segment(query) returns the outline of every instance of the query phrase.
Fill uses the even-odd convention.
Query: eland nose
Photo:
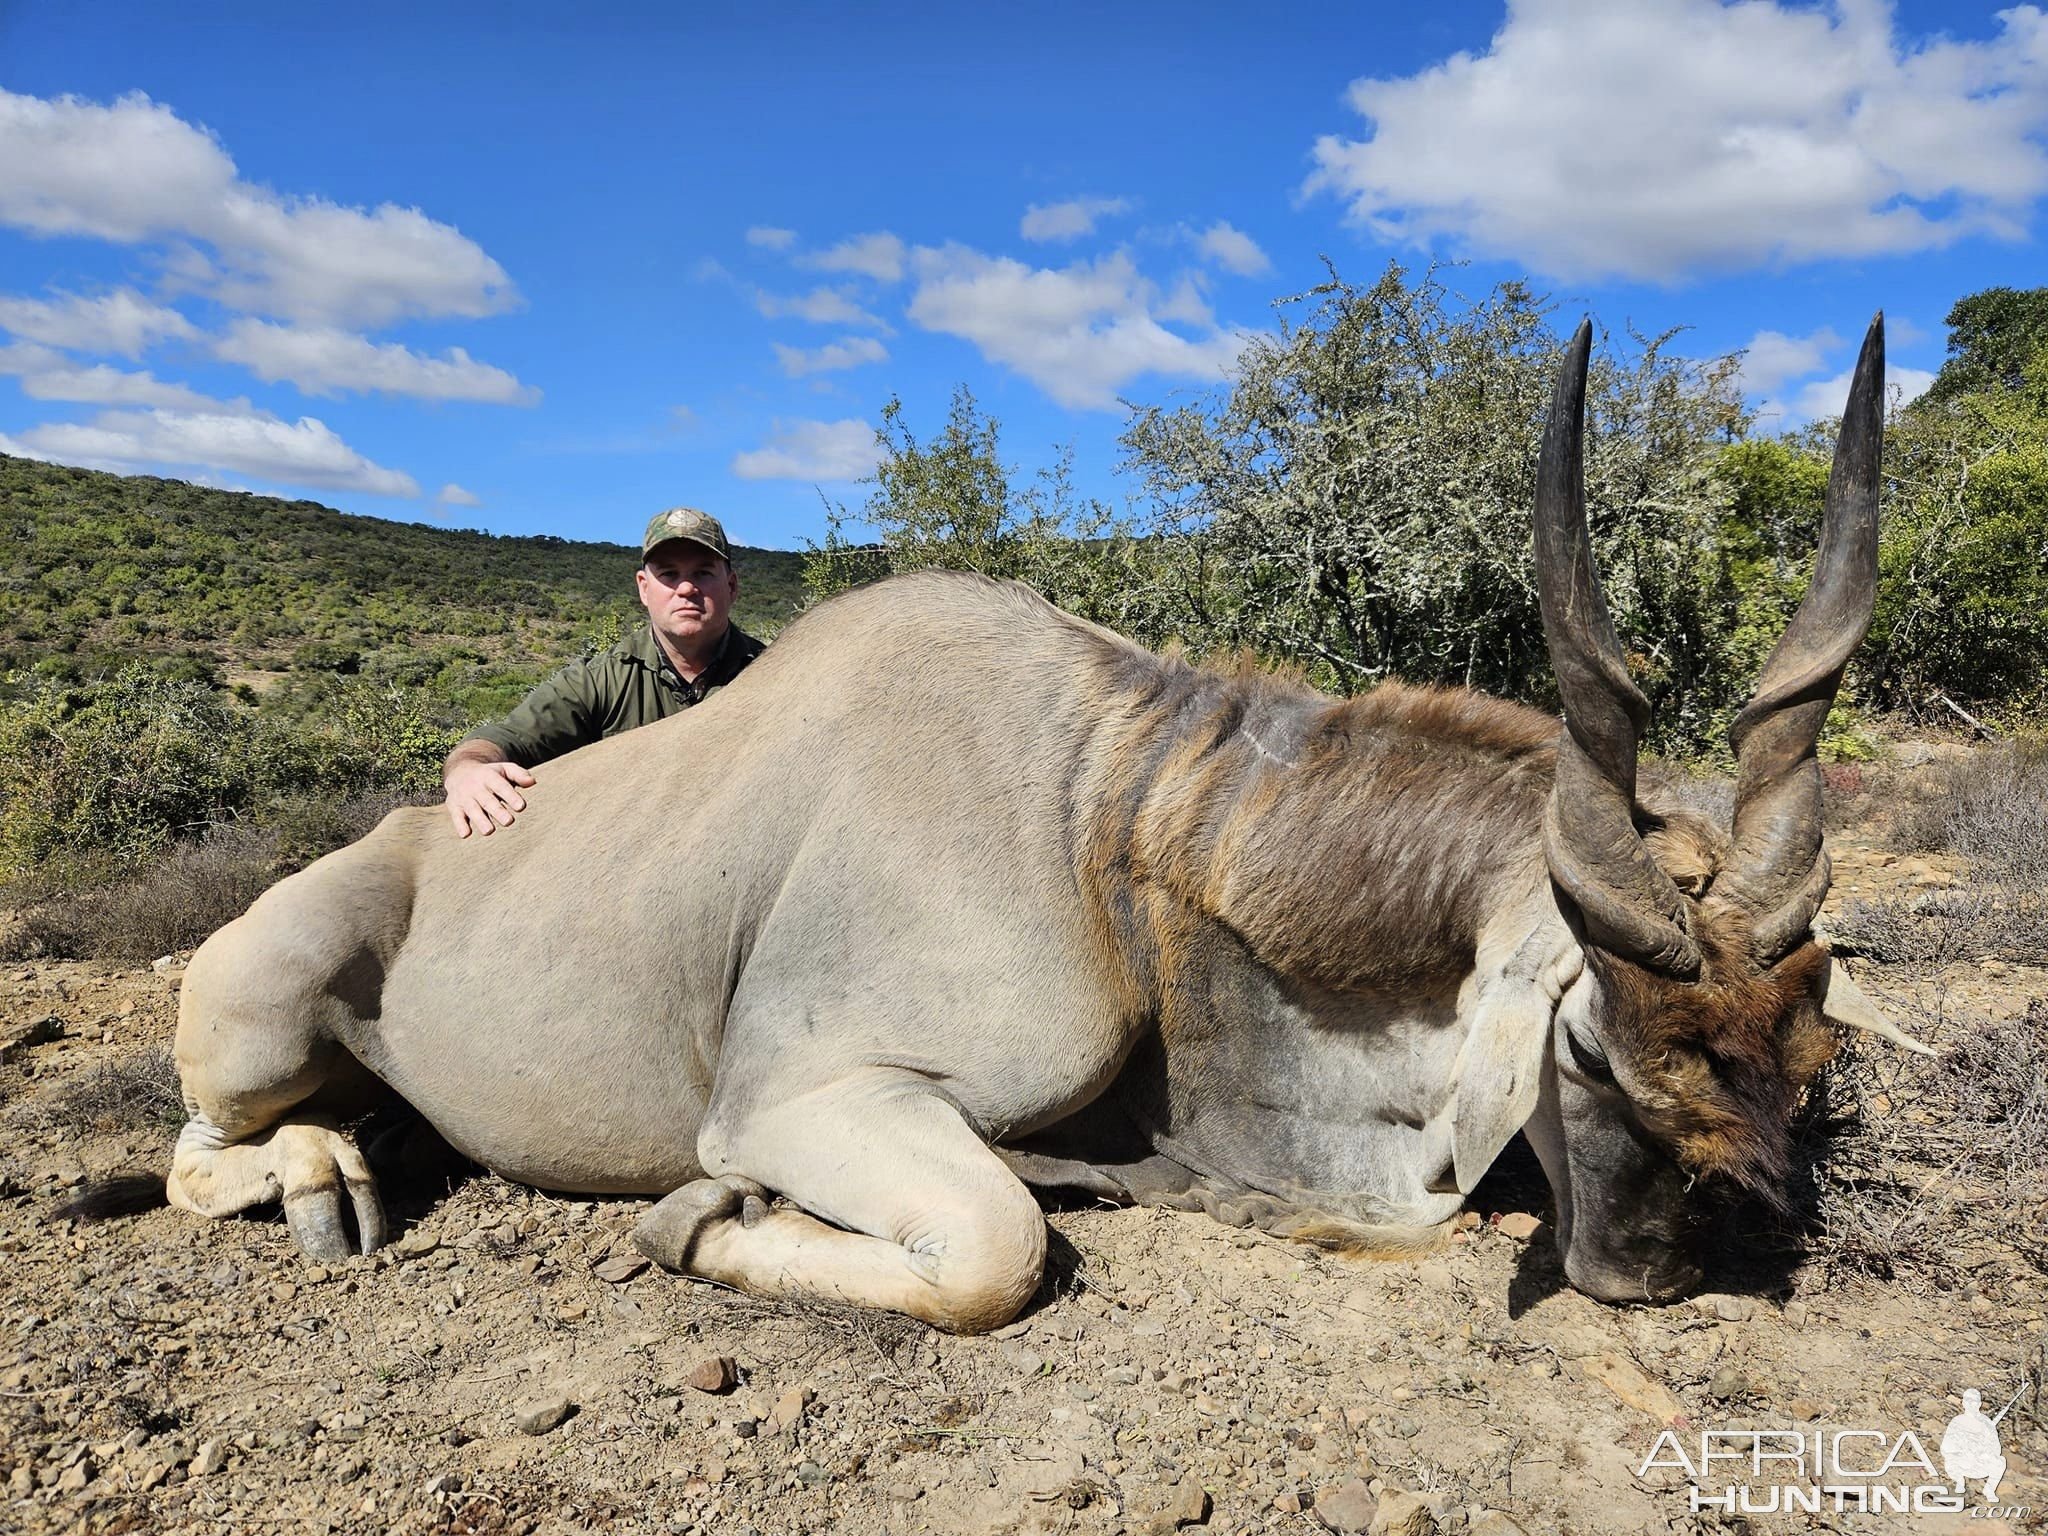
[[[1663,1304],[1679,1300],[1698,1288],[1704,1274],[1702,1267],[1689,1257],[1674,1256],[1663,1264],[1624,1266],[1568,1255],[1565,1264],[1566,1276],[1575,1289],[1609,1304],[1632,1303]]]

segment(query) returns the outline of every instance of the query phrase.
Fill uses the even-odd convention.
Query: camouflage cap
[[[650,521],[645,530],[642,549],[643,558],[660,544],[677,539],[698,543],[730,562],[731,554],[726,535],[720,523],[706,513],[688,507],[677,507],[659,514]]]

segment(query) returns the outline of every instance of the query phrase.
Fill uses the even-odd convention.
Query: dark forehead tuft
[[[1691,905],[1704,962],[1699,981],[1681,982],[1596,951],[1593,959],[1603,987],[1603,1040],[1649,1088],[1640,1107],[1651,1127],[1668,1141],[1681,1162],[1696,1172],[1724,1175],[1771,1197],[1780,1194],[1789,1157],[1789,1122],[1800,1092],[1833,1051],[1833,1039],[1814,1005],[1828,953],[1810,941],[1769,969],[1752,958],[1748,918],[1741,910],[1711,899]]]

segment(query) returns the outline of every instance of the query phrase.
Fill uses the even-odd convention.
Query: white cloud
[[[1760,331],[1746,345],[1741,366],[1741,382],[1745,395],[1771,395],[1787,381],[1809,375],[1824,366],[1827,356],[1841,345],[1840,338],[1832,329],[1824,327],[1806,336],[1797,338],[1773,330]]]
[[[1163,307],[1156,288],[1123,252],[1057,269],[1038,268],[951,244],[942,248],[919,248],[914,255],[917,285],[908,313],[920,327],[973,341],[987,359],[1008,366],[1035,382],[1059,403],[1070,407],[1114,408],[1117,388],[1139,375],[1152,374],[1209,381],[1225,377],[1249,333],[1220,331],[1192,340],[1162,326]],[[1185,295],[1177,295],[1174,307],[1185,313]]]
[[[749,245],[759,248],[779,251],[788,249],[796,240],[796,232],[790,229],[768,226],[752,226],[745,233],[745,239]]]
[[[106,364],[82,365],[61,353],[35,343],[23,342],[0,348],[0,374],[18,377],[23,395],[39,400],[109,405],[156,406],[187,410],[233,409],[185,386],[157,380],[151,372],[121,370]]]
[[[387,203],[366,211],[310,197],[290,197],[245,181],[216,137],[138,92],[104,105],[69,96],[47,99],[0,90],[0,223],[43,235],[87,236],[125,245],[165,244],[166,277],[239,309],[329,324],[381,325],[408,316],[494,314],[519,302],[509,275],[472,240],[417,209]]]
[[[436,506],[447,507],[453,506],[476,507],[483,505],[481,498],[457,484],[452,482],[444,485],[434,498]]]
[[[872,232],[851,237],[825,251],[805,255],[799,259],[799,265],[816,270],[854,273],[887,283],[898,281],[903,275],[906,251],[901,238],[889,232]]]
[[[294,327],[245,318],[234,323],[214,344],[215,356],[248,369],[267,384],[287,380],[308,395],[375,392],[423,399],[533,405],[541,393],[502,369],[474,360],[459,346],[438,358],[417,353],[399,344],[377,344],[362,336],[328,327]]]
[[[1760,408],[1760,415],[1781,417],[1786,426],[1841,414],[1846,404],[1853,375],[1852,367],[1830,377],[1808,382],[1801,387],[1789,402],[1767,401]],[[1886,385],[1889,405],[1908,403],[1925,392],[1936,377],[1931,371],[1887,364]]]
[[[773,348],[785,375],[794,378],[813,374],[850,369],[887,360],[889,354],[883,344],[874,338],[849,336],[816,349],[807,350],[774,343]]]
[[[766,318],[793,318],[820,324],[858,325],[892,334],[890,327],[879,317],[864,309],[841,291],[827,287],[820,287],[801,295],[781,296],[757,290],[755,294],[756,308]]]
[[[1047,205],[1030,204],[1020,222],[1019,232],[1023,239],[1039,243],[1067,243],[1091,234],[1100,218],[1117,215],[1129,210],[1129,201],[1123,198],[1083,197]]]
[[[198,333],[180,312],[157,304],[126,288],[94,298],[68,293],[47,301],[18,296],[0,296],[0,328],[31,341],[82,351],[111,353],[134,358],[162,339],[189,339]]]
[[[1204,277],[1200,274],[1184,275],[1163,299],[1153,306],[1152,313],[1156,319],[1207,328],[1215,325],[1214,313],[1203,292]]]
[[[1251,237],[1228,223],[1219,220],[1196,237],[1197,247],[1201,254],[1236,275],[1253,277],[1271,270],[1271,261]]]
[[[1449,243],[1470,253],[1510,258],[1560,278],[1672,280],[1693,271],[1932,250],[1973,234],[2020,237],[2030,205],[2048,189],[2048,14],[2031,4],[1998,12],[1999,35],[1986,42],[1902,41],[1884,0],[1837,0],[1832,11],[1765,0],[1638,0],[1622,6],[1576,0],[1510,0],[1506,19],[1485,53],[1458,53],[1409,77],[1355,80],[1348,101],[1371,125],[1367,139],[1319,138],[1309,187],[1344,198],[1351,218],[1384,240]]]
[[[872,472],[880,457],[873,428],[863,420],[851,419],[835,421],[802,420],[777,423],[766,446],[738,454],[731,463],[731,473],[748,480],[783,479],[816,482],[843,482],[859,480]]]
[[[308,417],[291,424],[262,412],[152,410],[103,412],[89,423],[48,423],[31,428],[15,439],[33,456],[58,462],[123,470],[171,466],[223,470],[289,484],[400,497],[419,497],[419,487],[410,475],[377,465],[350,447],[321,421]]]

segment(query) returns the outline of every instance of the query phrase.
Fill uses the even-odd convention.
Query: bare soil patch
[[[1607,1308],[1563,1286],[1532,1161],[1510,1156],[1447,1249],[1418,1263],[1352,1263],[1186,1213],[1077,1207],[1050,1212],[1056,1262],[1025,1318],[996,1338],[956,1339],[890,1316],[765,1304],[641,1267],[626,1238],[641,1203],[562,1199],[483,1176],[396,1192],[404,1236],[387,1252],[327,1269],[303,1263],[276,1219],[204,1222],[171,1210],[79,1228],[56,1212],[86,1177],[166,1165],[176,1106],[163,1095],[177,979],[142,964],[17,961],[0,979],[0,1486],[7,1530],[786,1533],[1315,1532],[1366,1519],[1407,1532],[1996,1531],[1996,1518],[1693,1513],[1680,1472],[1640,1468],[1667,1414],[1700,1428],[1840,1426],[1915,1432],[1932,1454],[1968,1387],[1994,1408],[2030,1380],[2004,1419],[2006,1529],[2032,1528],[2048,1510],[2048,1444],[2041,1397],[2048,1290],[2048,1120],[2039,1075],[2048,1055],[2048,969],[1964,945],[1852,961],[1863,986],[1943,1052],[1935,1061],[1864,1046],[1832,1070],[1808,1138],[1813,1178],[1793,1219],[1734,1209],[1722,1218],[1707,1295],[1668,1309]],[[1882,845],[1876,820],[1837,831],[1833,929],[1857,903],[1896,909],[1910,934],[1920,897],[1980,889],[1967,859]]]

